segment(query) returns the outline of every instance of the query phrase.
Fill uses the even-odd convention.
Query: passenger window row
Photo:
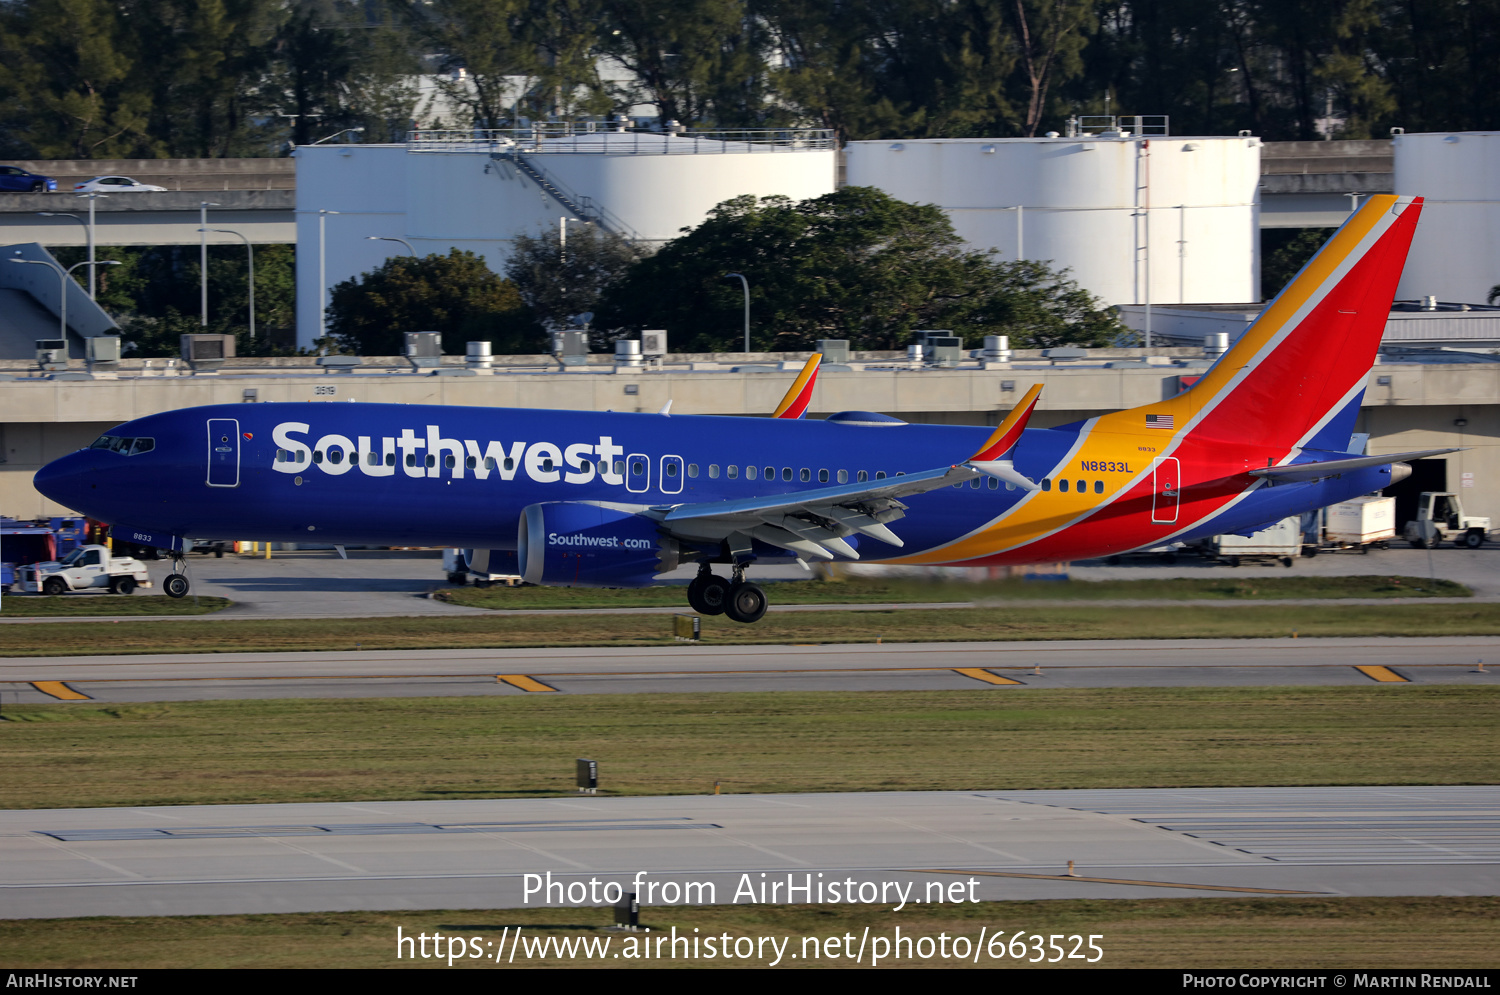
[[[1059,492],[1066,493],[1070,491],[1070,480],[1059,478],[1056,482],[1056,487]],[[1074,482],[1076,492],[1081,494],[1088,492],[1088,480],[1078,480]],[[1104,494],[1104,480],[1095,480],[1092,488],[1094,494]],[[1043,491],[1049,491],[1053,490],[1054,480],[1045,477],[1040,484]]]

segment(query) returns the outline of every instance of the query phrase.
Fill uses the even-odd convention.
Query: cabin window
[[[1087,493],[1087,482],[1083,480],[1079,480],[1076,485],[1077,493]]]
[[[819,482],[826,483],[830,480],[829,471],[825,469],[820,469],[818,472],[818,478]]]
[[[328,461],[333,464],[340,464],[343,460],[343,451],[338,448],[331,448],[328,452]]]
[[[313,461],[315,464],[319,464],[323,463],[324,455],[322,451],[313,451]]]
[[[710,464],[708,467],[708,475],[710,479],[717,479],[720,474],[720,467],[716,464]]]
[[[644,464],[640,462],[634,462],[631,467],[631,474],[637,476],[644,474],[645,471]]]
[[[1000,482],[996,477],[989,477],[987,481],[987,485],[989,489],[997,489]]]
[[[776,479],[776,472],[774,467],[769,466],[764,468],[764,479],[771,480]]]
[[[373,452],[369,452],[365,454],[366,458],[365,460],[366,464],[371,466],[378,465],[379,461],[379,456]]]
[[[281,449],[277,449],[275,457],[275,462],[288,462],[286,451]]]
[[[884,479],[888,476],[885,471],[876,471],[875,476],[875,480]]]
[[[395,452],[385,454],[385,464],[388,466],[394,466],[396,461]]]
[[[405,465],[408,467],[416,467],[416,458],[414,454],[408,453],[405,458]]]
[[[549,457],[545,457],[541,463],[541,468],[542,472],[552,472],[555,468],[553,460]]]
[[[665,466],[666,476],[675,478],[678,473],[678,465],[674,462],[667,462]]]
[[[696,478],[699,474],[699,468],[697,464],[693,463],[689,463],[687,466],[687,476],[690,478]]]
[[[727,477],[730,479],[736,479],[738,476],[738,469],[737,465],[729,465],[726,469]],[[747,468],[747,474],[754,469],[752,468]],[[752,478],[754,473],[749,473]]]
[[[1066,493],[1069,489],[1069,481],[1066,479],[1060,479],[1058,482],[1058,491],[1061,493]]]
[[[979,478],[975,477],[969,481],[969,485],[971,489],[978,489],[982,486]]]
[[[843,469],[837,470],[837,482],[841,484],[848,482],[848,471]]]
[[[1016,485],[1012,482],[1007,481],[1005,485],[1007,491],[1013,491],[1016,489]]]
[[[745,476],[747,480],[753,480],[757,479],[758,473],[758,468],[748,464],[745,470]]]
[[[1104,494],[1104,483],[1101,479],[1094,482],[1094,494]]]
[[[799,480],[802,482],[810,482],[811,478],[811,471],[807,468],[802,468],[799,473]]]
[[[856,478],[857,482],[865,482],[869,479],[867,471],[861,470],[857,472]]]
[[[452,454],[445,455],[444,462],[445,468],[452,469],[456,467],[456,457]]]
[[[487,470],[494,470],[496,467],[496,461],[494,457],[486,457],[484,461],[484,465]]]
[[[432,469],[436,464],[436,456],[433,454],[428,454],[425,459],[425,466]]]
[[[1050,478],[1044,478],[1041,483],[1041,487],[1044,492],[1049,492],[1052,488],[1052,483]]]
[[[471,455],[466,458],[465,463],[466,468],[471,469],[475,469],[477,466],[477,458]]]

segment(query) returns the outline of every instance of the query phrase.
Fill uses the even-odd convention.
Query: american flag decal
[[[1145,416],[1147,428],[1168,429],[1174,429],[1174,419],[1172,415],[1152,414],[1148,414]]]

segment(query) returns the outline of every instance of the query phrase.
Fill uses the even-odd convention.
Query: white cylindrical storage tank
[[[936,204],[948,214],[958,234],[976,249],[995,249],[997,258],[1045,260],[1109,304],[1252,302],[1258,299],[1258,194],[1261,142],[1254,138],[1144,138],[1086,136],[1075,138],[934,140],[850,143],[847,149],[847,181],[852,185],[874,186],[902,200]]]
[[[1398,299],[1415,300],[1434,295],[1439,301],[1459,303],[1485,303],[1490,289],[1500,283],[1500,132],[1405,134],[1393,136],[1395,193],[1424,197],[1424,205],[1397,292]]]

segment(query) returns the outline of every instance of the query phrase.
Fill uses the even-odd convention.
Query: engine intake
[[[678,567],[678,549],[675,541],[659,534],[657,523],[638,514],[636,510],[586,502],[548,502],[526,506],[519,519],[517,550],[520,571],[524,582],[537,585],[572,587],[638,587],[653,584],[658,574]]]

